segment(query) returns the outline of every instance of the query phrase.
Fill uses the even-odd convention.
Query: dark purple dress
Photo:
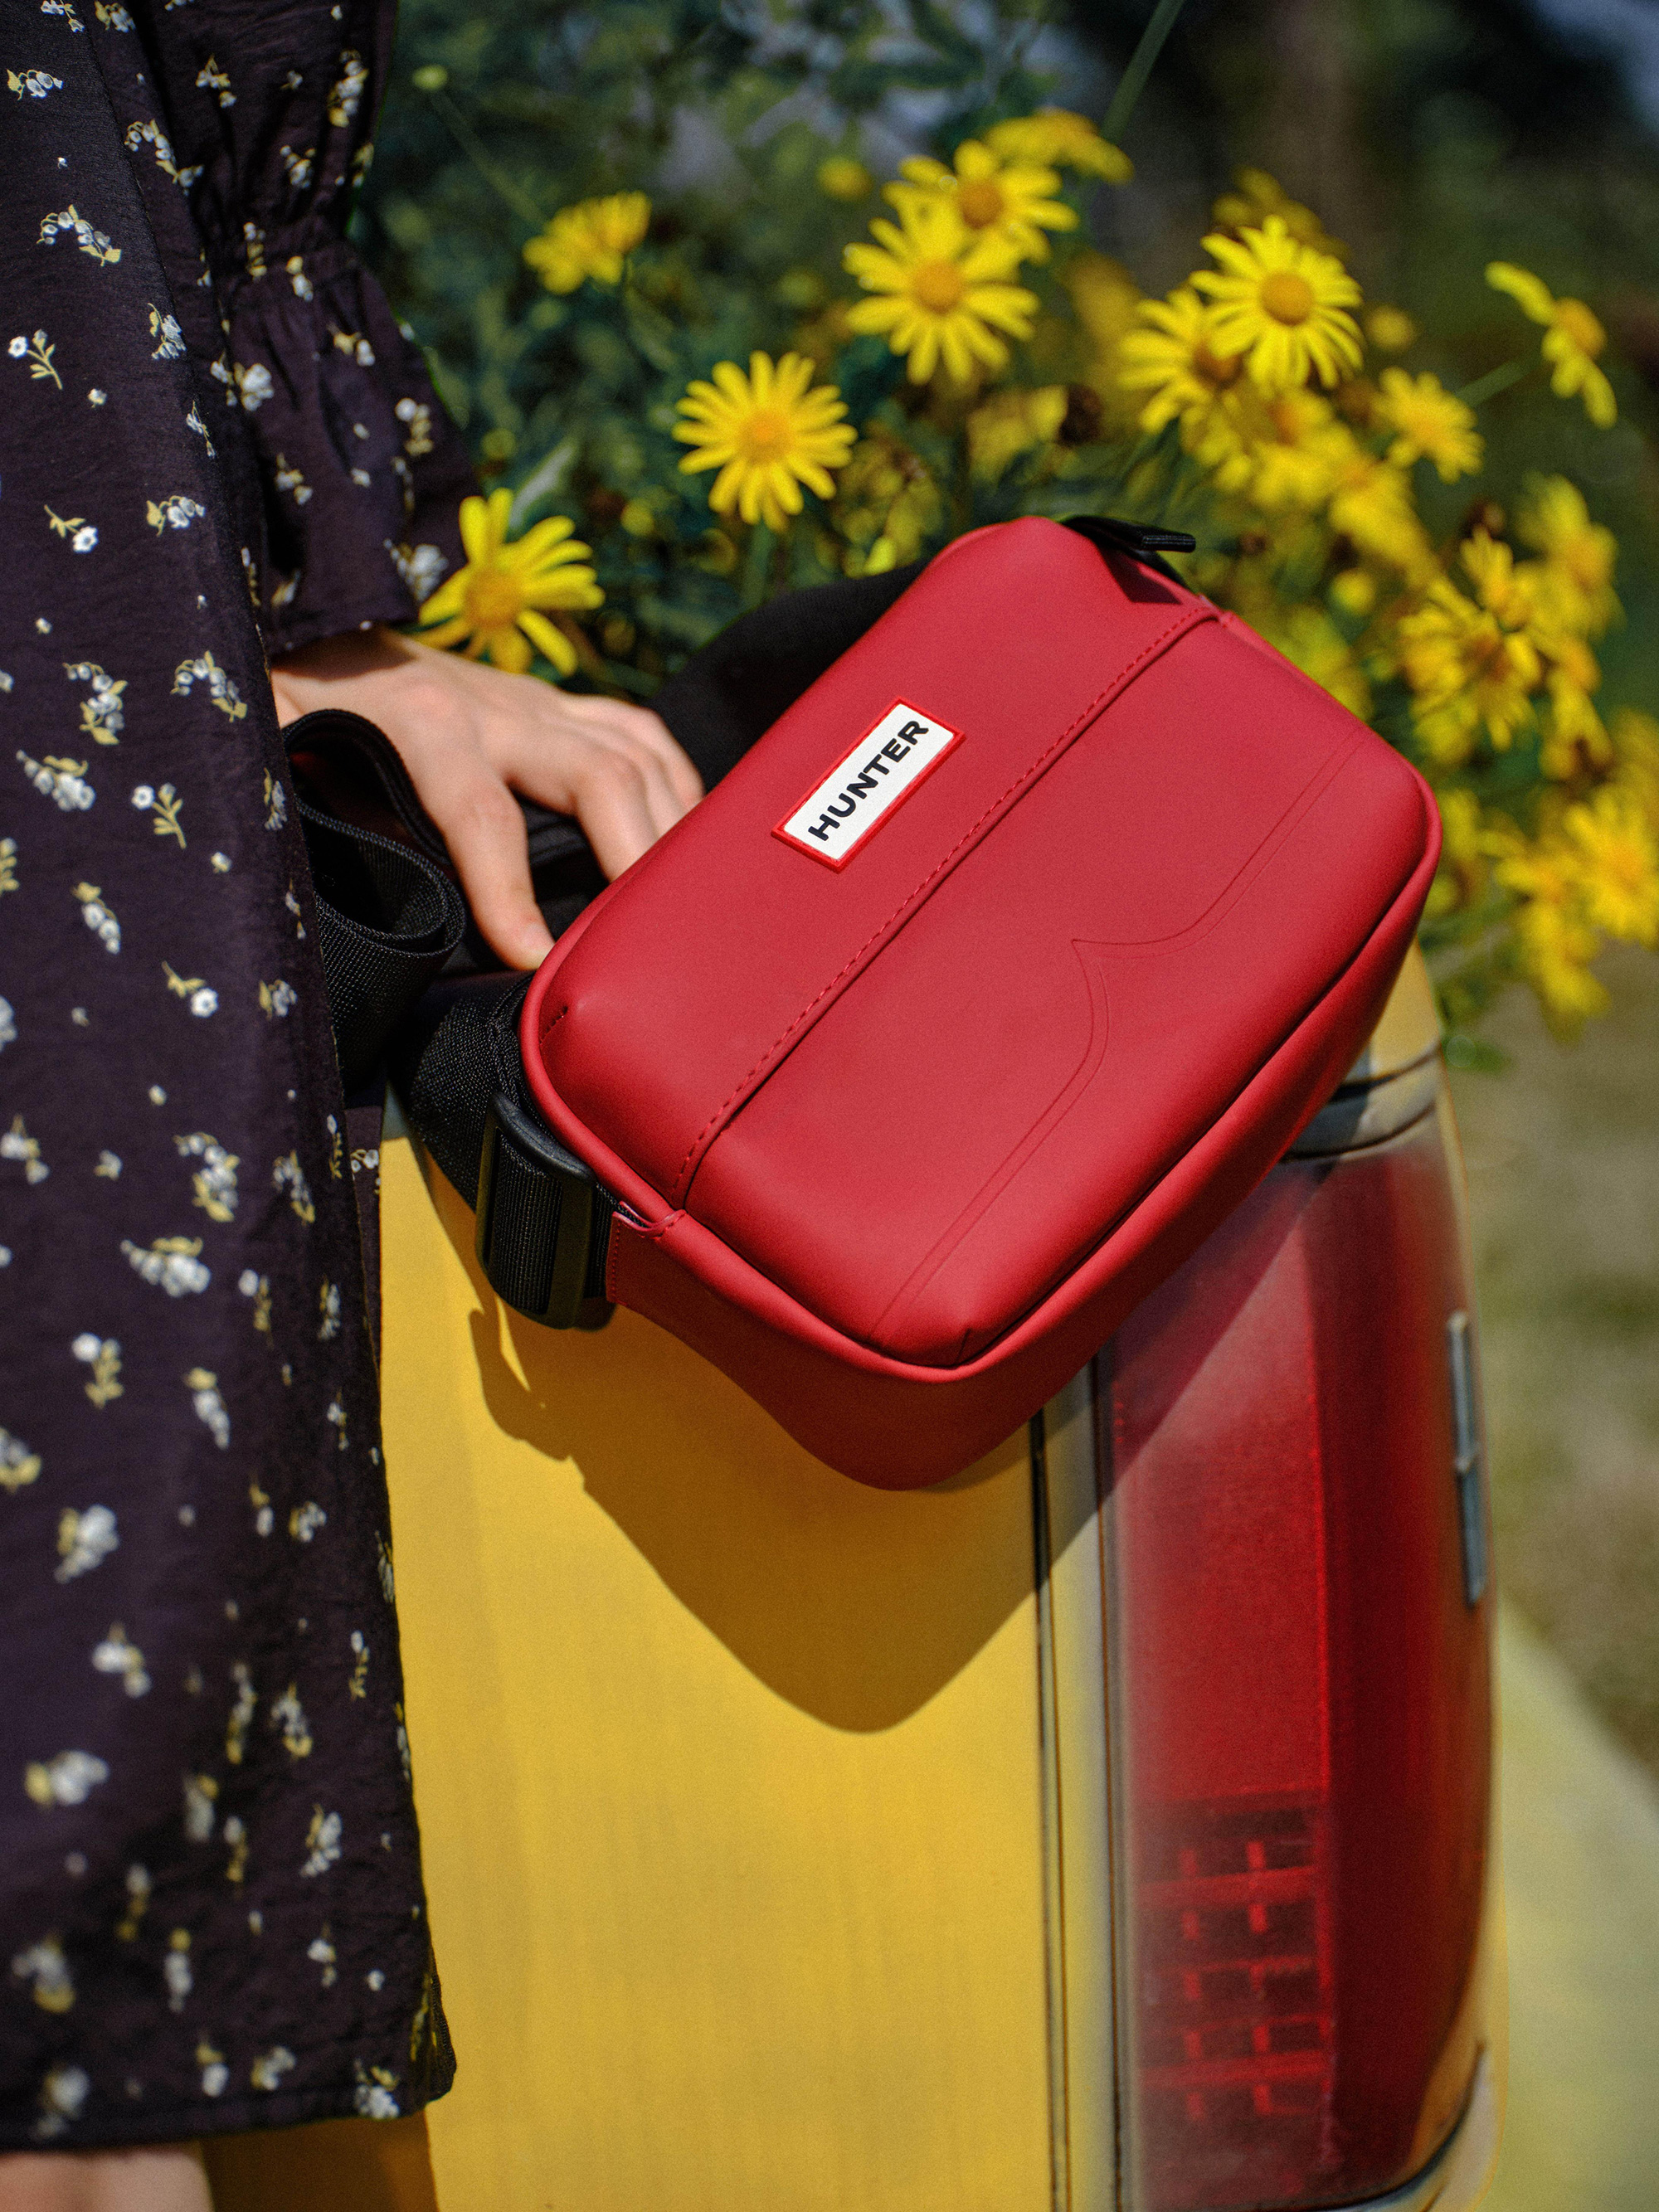
[[[420,362],[342,236],[389,54],[392,8],[372,0],[0,0],[0,1527],[6,1680],[0,1728],[0,2148],[149,2142],[351,2113],[405,2113],[445,2089],[453,2072],[432,1966],[404,1733],[386,1502],[352,1180],[377,1164],[347,1139],[304,855],[262,653],[413,609],[459,554],[453,517],[469,470]]]

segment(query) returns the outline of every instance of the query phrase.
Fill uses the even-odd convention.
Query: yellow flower
[[[1535,645],[1523,632],[1506,630],[1494,614],[1469,599],[1448,577],[1441,576],[1431,586],[1422,606],[1401,619],[1398,629],[1401,666],[1413,691],[1419,729],[1432,758],[1444,765],[1455,765],[1468,757],[1483,727],[1498,750],[1505,750],[1531,717],[1530,696],[1541,680],[1542,666]]]
[[[524,246],[524,261],[540,272],[544,284],[552,292],[574,292],[586,279],[615,286],[620,280],[624,259],[644,238],[650,221],[651,204],[644,193],[631,191],[581,202],[556,213],[542,233]]]
[[[1610,1004],[1607,993],[1587,965],[1599,948],[1595,933],[1577,913],[1549,897],[1531,898],[1518,912],[1514,925],[1522,972],[1534,988],[1547,1016],[1557,1028],[1571,1033],[1587,1018],[1604,1013]]]
[[[586,560],[590,548],[571,536],[573,525],[562,515],[546,519],[512,544],[505,538],[514,495],[500,488],[488,497],[469,496],[461,504],[459,523],[468,563],[444,583],[421,605],[419,620],[427,629],[423,642],[443,648],[465,642],[465,656],[475,659],[486,651],[498,667],[520,674],[530,668],[533,645],[565,676],[577,666],[577,655],[568,636],[545,617],[548,611],[588,610],[601,605],[604,595]]]
[[[1137,311],[1135,324],[1118,346],[1118,381],[1126,391],[1148,394],[1139,416],[1139,427],[1151,435],[1177,422],[1185,447],[1212,462],[1237,449],[1242,429],[1241,401],[1245,398],[1243,358],[1217,344],[1217,313],[1189,286],[1182,286],[1164,300],[1143,300]]]
[[[848,313],[848,327],[858,332],[886,334],[892,351],[907,356],[908,378],[918,384],[928,382],[942,361],[947,376],[959,386],[971,380],[975,361],[994,371],[1006,365],[1009,351],[998,331],[1020,340],[1029,337],[1037,303],[1035,295],[1008,281],[1018,266],[1019,250],[997,232],[970,233],[947,202],[933,195],[911,200],[900,209],[901,226],[878,218],[870,225],[878,244],[853,243],[845,249],[844,264],[866,290],[878,295],[858,302]]]
[[[1240,235],[1247,227],[1260,227],[1270,216],[1279,217],[1291,237],[1324,254],[1340,258],[1345,249],[1328,235],[1316,211],[1291,198],[1270,173],[1256,168],[1245,167],[1237,172],[1233,193],[1222,195],[1213,204],[1213,219],[1218,228]]]
[[[825,499],[835,490],[831,471],[844,465],[854,441],[855,430],[842,420],[847,410],[835,385],[813,386],[814,363],[804,356],[788,352],[775,364],[758,349],[751,354],[748,376],[729,360],[714,365],[712,381],[694,380],[677,406],[684,419],[675,426],[673,436],[695,448],[679,462],[681,472],[720,470],[708,495],[710,507],[720,514],[737,510],[746,523],[762,521],[778,532],[803,508],[802,484]]]
[[[1437,378],[1425,373],[1412,378],[1402,368],[1389,368],[1382,373],[1376,414],[1382,423],[1396,434],[1387,457],[1395,466],[1407,470],[1421,457],[1432,462],[1442,481],[1449,483],[1480,468],[1484,448],[1472,408],[1445,389]]]
[[[1248,479],[1249,493],[1255,502],[1270,513],[1289,507],[1312,512],[1329,498],[1338,481],[1338,470],[1361,450],[1346,428],[1334,422],[1330,404],[1306,389],[1294,389],[1279,395],[1263,407],[1261,428],[1249,454],[1254,471]]]
[[[1552,368],[1551,387],[1558,398],[1582,395],[1588,418],[1599,428],[1609,428],[1617,419],[1617,404],[1611,385],[1596,363],[1606,345],[1606,333],[1599,319],[1583,302],[1572,298],[1555,298],[1536,276],[1510,263],[1493,260],[1486,270],[1487,283],[1514,298],[1528,318],[1547,327],[1540,353]]]
[[[1348,310],[1360,302],[1360,289],[1334,258],[1299,242],[1275,214],[1259,228],[1246,228],[1239,240],[1215,232],[1203,240],[1221,270],[1199,272],[1191,280],[1216,306],[1215,342],[1224,350],[1245,356],[1248,372],[1259,386],[1272,392],[1303,383],[1311,375],[1328,386],[1359,365],[1362,349],[1358,326]]]
[[[1067,411],[1068,396],[1064,385],[1032,389],[1003,389],[994,393],[968,416],[966,428],[971,465],[975,474],[991,481],[998,480],[1014,459],[1033,447],[1049,443],[1056,435]]]
[[[1371,702],[1370,686],[1364,672],[1334,625],[1318,608],[1304,605],[1285,610],[1266,630],[1269,641],[1304,672],[1362,720],[1369,716]]]
[[[944,511],[939,487],[918,454],[891,433],[878,427],[861,439],[837,483],[836,521],[850,548],[844,564],[848,574],[878,574],[915,559]]]
[[[873,187],[873,179],[863,163],[850,156],[832,156],[823,161],[817,170],[817,181],[821,190],[829,197],[844,202],[852,202],[866,197]]]
[[[1113,184],[1127,183],[1133,174],[1133,164],[1119,148],[1104,139],[1092,123],[1080,114],[1056,108],[1046,108],[1027,117],[1004,121],[986,132],[986,143],[992,152],[1005,160],[1075,168]]]
[[[1591,521],[1583,494],[1565,477],[1533,479],[1517,519],[1517,535],[1543,555],[1549,574],[1546,586],[1552,607],[1568,625],[1591,635],[1600,635],[1619,612],[1619,602],[1611,586],[1618,549],[1613,532]]]
[[[968,232],[995,234],[1018,250],[1022,258],[1045,261],[1050,251],[1043,230],[1073,229],[1079,221],[1075,210],[1052,197],[1060,184],[1055,170],[1027,162],[1005,162],[984,143],[969,138],[957,147],[953,168],[929,157],[913,157],[901,164],[905,183],[886,186],[885,196],[900,211],[920,193],[934,196],[952,208]]]
[[[1419,578],[1431,564],[1431,547],[1413,506],[1409,480],[1388,461],[1372,455],[1343,425],[1334,424],[1316,449],[1330,471],[1329,520],[1334,528],[1348,538],[1360,552],[1392,566],[1409,578]]]
[[[1659,842],[1643,808],[1631,793],[1604,786],[1587,802],[1568,807],[1563,823],[1564,833],[1574,847],[1589,920],[1609,934],[1653,948],[1659,944]]]
[[[1382,352],[1398,353],[1405,351],[1414,343],[1419,334],[1417,325],[1412,318],[1398,307],[1378,302],[1367,310],[1364,318],[1364,329],[1370,343]]]

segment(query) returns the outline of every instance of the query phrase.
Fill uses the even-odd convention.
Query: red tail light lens
[[[1109,1408],[1109,1528],[1127,2142],[1138,2212],[1218,2212],[1350,2201],[1395,2188],[1425,2165],[1455,2124],[1477,2056],[1467,1996],[1482,1910],[1490,1755],[1488,1624],[1468,1311],[1471,1305],[1449,1120],[1443,1107],[1390,1142],[1331,1159],[1288,1162],[1163,1291],[1140,1309],[1103,1358],[1102,1399]]]

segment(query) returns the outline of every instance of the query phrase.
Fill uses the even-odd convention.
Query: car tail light
[[[1430,1085],[1414,1124],[1369,1148],[1287,1161],[1172,1282],[1138,1311],[1103,1358],[1118,1911],[1125,2147],[1134,2212],[1327,2204],[1385,2192],[1420,2170],[1455,2125],[1478,2055],[1469,1990],[1482,1910],[1490,1762],[1489,1633],[1469,1287],[1450,1112]]]

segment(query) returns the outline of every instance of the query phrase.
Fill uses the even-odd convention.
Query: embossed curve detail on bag
[[[773,833],[782,841],[836,869],[844,866],[871,835],[962,740],[963,733],[900,699],[846,754]]]

